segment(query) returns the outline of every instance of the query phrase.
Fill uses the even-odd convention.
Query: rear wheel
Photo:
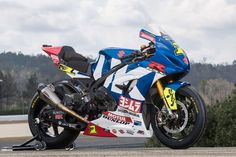
[[[42,117],[45,116],[45,111],[52,110],[56,110],[39,98],[39,97],[38,93],[36,93],[33,98],[30,107],[28,114],[28,121],[31,132],[34,136],[38,134],[40,134],[40,135],[42,139],[46,144],[47,148],[64,148],[71,144],[77,137],[78,136],[80,132],[79,131],[67,128],[60,127],[47,121],[47,120]]]
[[[155,135],[160,141],[162,143],[167,146],[171,148],[179,149],[183,148],[187,148],[191,146],[197,142],[200,138],[204,130],[206,121],[206,116],[205,105],[199,94],[192,88],[187,86],[176,91],[177,110],[172,112],[176,118],[172,119],[167,118],[166,113],[166,109],[164,105],[160,103],[161,104],[156,104],[152,105],[151,112],[151,122]],[[154,100],[154,102],[158,102],[157,97]]]

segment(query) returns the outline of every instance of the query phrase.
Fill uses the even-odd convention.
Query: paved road
[[[112,156],[117,157],[121,156],[122,157],[176,157],[227,157],[227,156],[231,157],[235,157],[236,155],[236,148],[193,148],[185,150],[173,150],[166,148],[112,148],[106,149],[84,148],[79,148],[72,151],[58,150],[37,151],[5,152],[0,152],[0,157],[4,156],[19,157],[39,157],[43,156],[52,157],[58,157],[67,156],[72,157],[76,156],[83,157],[110,157]]]
[[[0,122],[8,122],[15,121],[13,122],[22,121],[27,121],[28,117],[28,115],[0,115]]]
[[[84,136],[82,135],[77,138],[75,142],[76,146],[76,149],[80,149],[81,148],[85,149],[90,148],[88,149],[95,148],[95,149],[106,148],[143,148],[145,145],[146,138],[108,138],[96,137]],[[27,140],[27,138],[23,138],[25,137],[21,138],[12,138],[0,139],[0,148],[7,146],[11,146],[15,144],[19,144]]]
[[[17,157],[21,157],[25,156],[29,157],[34,156],[61,157],[59,156],[78,156],[82,157],[87,156],[85,157],[93,156],[97,157],[104,156],[102,157],[115,156],[120,156],[124,157],[129,156],[135,157],[140,156],[171,157],[171,156],[178,157],[203,157],[207,156],[218,157],[223,157],[227,156],[236,157],[236,147],[226,148],[192,148],[185,150],[173,150],[166,148],[145,148],[145,144],[146,138],[107,138],[95,137],[81,136],[75,141],[76,145],[76,149],[72,151],[58,150],[34,151],[22,151],[6,152],[0,151],[0,157],[6,156]],[[7,146],[11,146],[15,144],[20,144],[27,140],[27,138],[21,136],[30,136],[30,133],[26,132],[28,128],[25,123],[10,124],[0,123],[0,127],[1,129],[0,134],[3,137],[10,137],[12,136],[16,138],[0,138],[0,148]],[[11,134],[12,131],[15,134]]]
[[[133,157],[141,156],[162,157],[211,157],[209,156],[216,157],[223,157],[227,156],[236,157],[236,147],[220,148],[192,148],[185,150],[174,150],[166,148],[144,148],[145,139],[141,138],[106,138],[94,137],[80,136],[76,141],[76,147],[73,151],[57,150],[35,151],[22,151],[6,152],[4,151],[0,152],[0,157],[6,156],[17,157],[24,157],[22,156],[31,157],[41,156],[54,157],[60,157],[64,156],[75,157],[73,156],[86,157],[92,156],[98,157],[102,156],[103,157],[110,157],[112,156],[119,157],[117,156],[128,157],[128,156]],[[25,140],[25,138],[19,138],[15,139],[0,139],[0,147],[7,146],[14,144],[19,144]]]

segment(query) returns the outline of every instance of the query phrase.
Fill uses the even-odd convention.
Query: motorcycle
[[[82,131],[84,135],[92,136],[109,137],[144,137],[149,138],[155,135],[160,142],[170,148],[177,149],[188,148],[197,142],[203,133],[206,121],[206,113],[204,101],[196,91],[189,83],[180,81],[190,70],[190,65],[189,60],[184,50],[178,46],[174,40],[168,35],[162,32],[154,34],[143,29],[140,32],[140,37],[149,41],[148,45],[142,45],[140,50],[121,48],[107,48],[100,51],[98,59],[94,62],[89,62],[87,58],[76,52],[72,47],[68,46],[55,47],[48,45],[43,45],[42,50],[48,54],[56,66],[70,76],[69,78],[46,85],[41,83],[38,87],[37,91],[32,99],[29,110],[28,119],[30,129],[33,135],[39,134],[45,142],[48,148],[62,148],[71,144]]]

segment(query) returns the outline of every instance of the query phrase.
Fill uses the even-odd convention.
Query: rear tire
[[[39,119],[39,115],[42,109],[46,106],[47,106],[47,103],[46,103],[40,99],[38,93],[36,93],[33,98],[31,102],[30,108],[28,114],[28,121],[30,130],[33,136],[35,136],[39,133],[43,141],[46,143],[47,147],[47,148],[51,148],[55,149],[64,148],[71,144],[77,137],[78,136],[80,132],[78,131],[66,128],[56,136],[51,136],[45,133],[43,128],[41,128],[41,125],[38,125],[38,127],[36,127],[35,122],[38,117]]]
[[[165,124],[161,124],[158,118],[163,107],[163,105],[158,104],[152,105],[151,110],[151,124],[155,135],[160,141],[160,142],[169,147],[175,149],[180,149],[187,148],[191,146],[197,142],[201,137],[203,133],[205,128],[206,118],[206,111],[204,102],[200,96],[192,87],[188,86],[181,88],[176,91],[176,96],[178,108],[176,112],[179,116],[177,120],[173,122],[174,121]],[[156,100],[153,101],[158,103],[158,99],[156,95]]]

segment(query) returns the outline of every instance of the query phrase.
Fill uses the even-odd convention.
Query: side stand
[[[12,148],[13,151],[28,150],[45,150],[46,148],[46,143],[40,139],[38,135],[35,136],[31,139],[20,145],[13,145]],[[31,142],[35,141],[35,145],[34,143],[33,145],[29,143],[33,143]]]
[[[42,139],[40,135],[40,134],[37,129],[36,129],[37,131],[37,135],[34,136],[34,137],[27,141],[22,144],[18,145],[14,145],[11,147],[4,147],[3,146],[2,151],[16,151],[31,150],[45,150],[47,148],[46,144]],[[39,128],[38,127],[38,124],[36,120],[35,122],[35,128]],[[35,141],[35,143],[33,144],[29,144],[33,142],[33,141]]]
[[[41,140],[39,141],[38,135],[36,136],[31,139],[27,141],[22,144],[18,145],[14,145],[11,147],[4,147],[0,150],[3,151],[18,151],[33,150],[42,151],[46,149],[47,147],[45,142]],[[70,144],[66,147],[65,148],[66,151],[69,151],[74,150],[75,146],[75,143],[72,143]],[[33,142],[33,141],[35,141],[35,143],[33,144],[29,144]]]
[[[4,147],[3,146],[2,151],[17,151],[32,150],[45,150],[46,148],[46,144],[45,142],[40,140],[39,142],[38,139],[39,139],[38,136],[39,135],[35,136],[31,139],[27,141],[22,144],[18,145],[14,145],[11,147]],[[35,141],[35,143],[33,144],[29,144],[33,142],[33,141]]]
[[[40,135],[40,134],[36,128],[37,132],[37,135],[22,144],[18,145],[14,145],[11,147],[4,147],[0,150],[3,151],[17,151],[32,150],[36,150],[41,151],[47,149],[46,143],[43,141]],[[65,146],[65,150],[70,151],[74,149],[75,147],[75,143],[73,143],[69,144],[66,148]],[[35,126],[37,128],[38,128],[38,124],[36,121]],[[30,144],[30,143],[34,142],[32,141],[36,141],[32,144]]]

